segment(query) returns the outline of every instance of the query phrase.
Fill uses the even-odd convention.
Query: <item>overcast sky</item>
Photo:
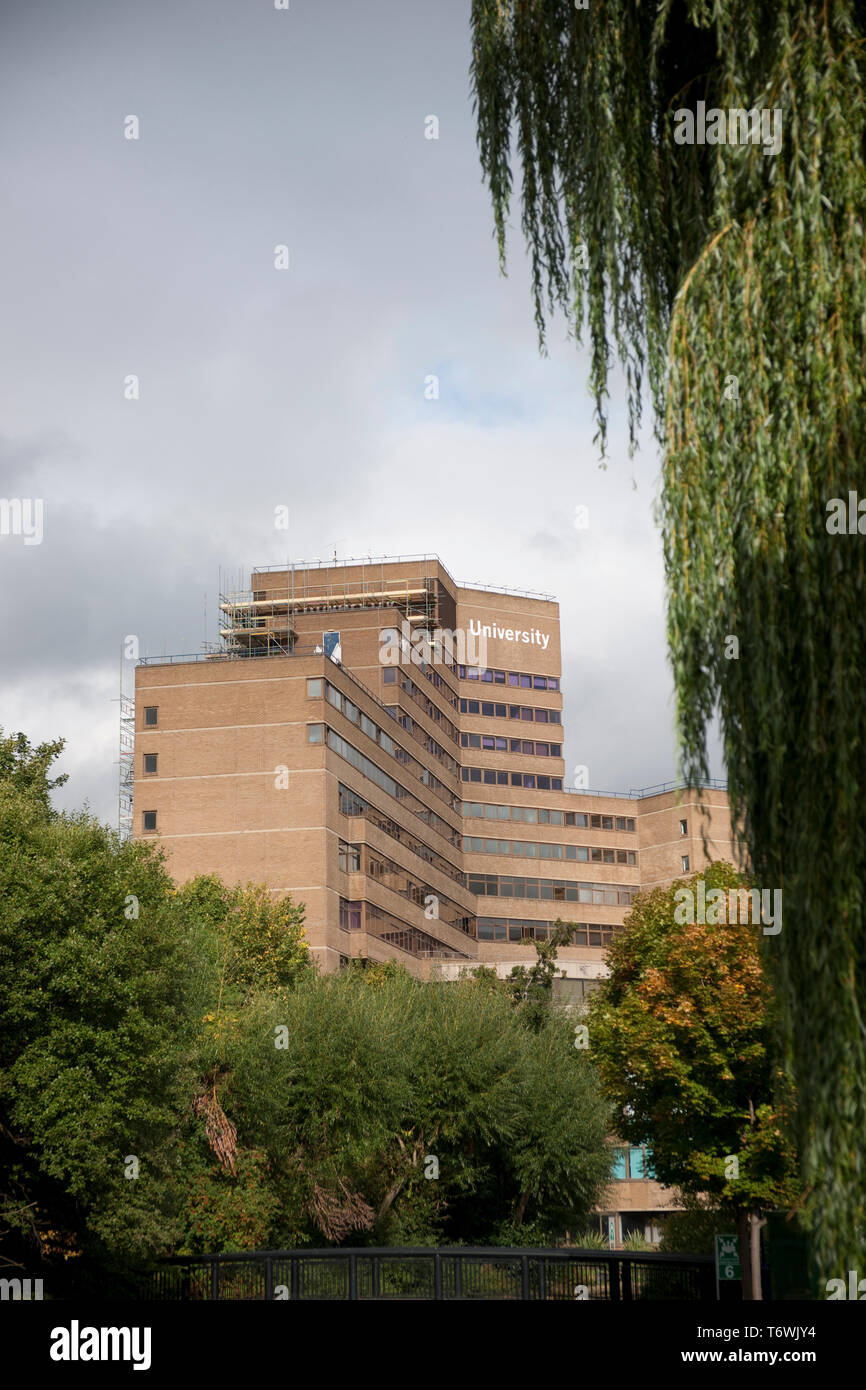
[[[676,775],[671,678],[665,648],[662,559],[653,513],[659,462],[649,443],[633,462],[626,456],[623,395],[611,392],[611,465],[598,469],[584,355],[554,326],[547,359],[539,356],[516,207],[508,279],[499,275],[488,195],[481,182],[470,98],[468,0],[292,0],[288,12],[262,0],[4,0],[0,38],[3,217],[0,497],[44,499],[43,543],[0,535],[3,663],[0,673],[0,725],[38,739],[65,736],[69,783],[56,800],[116,823],[118,680],[122,638],[135,633],[143,653],[197,652],[214,631],[219,574],[286,559],[437,553],[455,579],[549,592],[561,600],[567,768],[586,763],[593,788],[628,790]],[[273,527],[276,506],[290,507],[289,535]],[[575,506],[589,506],[589,530],[574,529]],[[425,400],[425,377],[439,376],[439,400]],[[125,378],[139,377],[140,399],[125,400]],[[275,246],[289,247],[289,269],[275,269]],[[439,118],[439,140],[424,138],[427,116]],[[138,117],[139,139],[124,138],[128,116]]]

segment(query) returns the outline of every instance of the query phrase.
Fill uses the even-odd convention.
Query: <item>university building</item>
[[[259,882],[304,904],[308,946],[323,971],[339,970],[351,960],[399,960],[418,978],[452,979],[482,963],[503,975],[535,958],[533,942],[547,937],[557,919],[574,925],[573,943],[558,953],[560,999],[579,1007],[605,975],[605,948],[622,925],[636,892],[705,868],[709,858],[735,860],[726,794],[719,785],[696,791],[670,786],[630,794],[596,793],[579,786],[581,769],[565,769],[559,605],[547,596],[456,583],[436,556],[254,569],[247,590],[221,594],[220,648],[197,655],[145,659],[135,668],[134,837],[159,839],[177,881],[215,872],[227,883]],[[637,1149],[617,1152],[610,1206],[617,1244],[632,1229],[649,1230],[671,1195],[652,1181],[649,1156]]]

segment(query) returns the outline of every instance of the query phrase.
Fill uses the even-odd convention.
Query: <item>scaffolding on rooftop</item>
[[[250,587],[220,585],[219,609],[222,616],[219,632],[222,646],[207,652],[212,657],[292,654],[297,640],[297,619],[304,614],[335,613],[364,609],[394,608],[414,627],[434,627],[440,624],[439,560],[434,556],[419,556],[417,572],[408,575],[386,577],[386,567],[395,561],[346,560],[312,568],[306,562],[257,568],[251,572]],[[342,569],[342,578],[334,577]]]

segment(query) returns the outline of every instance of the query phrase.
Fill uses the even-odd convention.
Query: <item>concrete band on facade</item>
[[[158,839],[177,882],[213,872],[229,884],[256,882],[305,904],[305,930],[311,953],[325,972],[344,968],[350,960],[399,960],[415,977],[451,979],[482,963],[503,975],[535,958],[533,939],[558,919],[579,925],[574,944],[559,950],[557,995],[576,1010],[605,974],[605,946],[622,926],[634,893],[706,868],[710,860],[736,860],[726,793],[719,788],[661,790],[648,795],[605,795],[568,787],[563,750],[559,604],[551,599],[457,585],[437,558],[253,570],[249,590],[221,597],[223,650],[189,658],[148,659],[136,667],[134,836]],[[615,1217],[617,1245],[631,1226],[648,1232],[673,1195],[651,1180],[629,1177],[613,1184],[605,1214]],[[485,669],[447,660],[455,647],[433,638],[440,631],[484,646]]]

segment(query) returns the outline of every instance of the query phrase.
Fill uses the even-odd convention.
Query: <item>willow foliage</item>
[[[866,1066],[864,884],[866,877],[866,536],[828,532],[830,499],[866,494],[866,266],[864,148],[866,6],[845,0],[731,0],[591,1],[585,10],[568,0],[473,0],[473,69],[481,163],[490,189],[502,264],[514,166],[521,168],[522,229],[530,251],[536,319],[542,341],[550,314],[562,310],[578,340],[588,329],[599,442],[605,451],[607,376],[617,360],[625,370],[632,445],[647,395],[664,452],[661,509],[668,589],[668,633],[676,687],[683,775],[696,782],[708,775],[706,727],[719,712],[733,814],[739,820],[756,883],[784,890],[784,930],[763,942],[781,1007],[784,1048],[799,1093],[799,1140],[820,1268],[829,1276],[866,1264]],[[709,108],[779,111],[782,135],[778,154],[757,143],[677,144],[677,110]]]

